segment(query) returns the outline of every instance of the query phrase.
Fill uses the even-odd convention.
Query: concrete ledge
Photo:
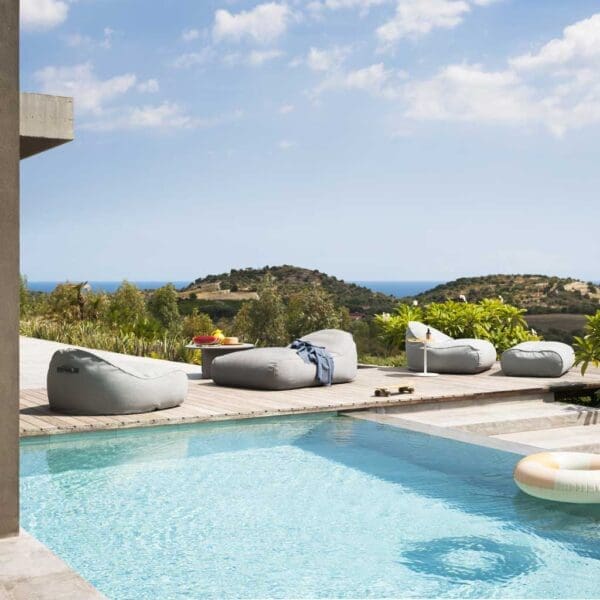
[[[41,543],[23,530],[19,536],[0,539],[0,600],[77,600],[103,600],[104,596]]]
[[[20,155],[21,159],[40,153],[73,140],[74,136],[73,99],[68,97],[55,96],[33,93],[20,93]]]

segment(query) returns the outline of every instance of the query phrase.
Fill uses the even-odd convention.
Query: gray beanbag
[[[158,362],[146,362],[133,359],[108,357],[99,352],[94,352],[78,349],[71,348],[55,352],[51,360],[47,377],[47,391],[51,409],[59,412],[83,415],[100,415],[123,414],[148,412],[178,406],[184,401],[187,394],[188,382],[186,372]]]
[[[435,373],[462,374],[475,374],[490,369],[496,361],[497,354],[493,345],[487,340],[464,338],[466,339],[454,339],[433,328],[421,323],[413,321],[408,324],[406,335],[406,352],[408,368],[414,371],[424,371],[424,354],[422,342],[410,342],[413,338],[424,339],[428,328],[431,332],[432,336],[428,346],[428,370]]]
[[[509,376],[552,377],[560,377],[573,367],[575,360],[575,355],[571,346],[559,342],[540,341],[521,343],[503,353],[501,359],[502,371]]]
[[[215,358],[211,367],[212,380],[218,385],[269,390],[285,390],[319,385],[316,375],[316,366],[311,363],[306,364],[294,349],[286,348],[258,348],[230,354]],[[333,358],[334,362],[333,383],[345,383],[355,379],[357,371],[357,351],[352,335],[343,331],[330,329],[318,331],[305,336],[301,339],[326,348]]]

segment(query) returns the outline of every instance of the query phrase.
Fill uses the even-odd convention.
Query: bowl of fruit
[[[219,342],[217,336],[211,335],[198,335],[193,338],[193,343],[198,346],[205,345],[209,345],[214,344]]]

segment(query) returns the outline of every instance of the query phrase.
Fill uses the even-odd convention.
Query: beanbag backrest
[[[102,353],[70,348],[56,351],[50,362],[47,378],[47,390],[51,409],[60,412],[85,415],[103,415],[147,412],[177,406],[183,402],[187,394],[188,382],[186,372],[158,362],[135,361],[124,357],[109,357]]]
[[[438,330],[423,323],[414,321],[410,321],[407,326],[406,339],[414,338],[415,339],[424,339],[428,330],[431,332],[431,343],[450,341],[454,339]]]
[[[213,381],[219,385],[267,390],[281,390],[315,386],[320,384],[316,378],[316,366],[311,363],[305,363],[295,350],[287,348],[258,348],[217,357],[212,363],[211,372]],[[357,356],[356,347],[351,334],[337,330],[322,330],[303,337],[302,339],[315,345],[325,347],[332,356],[334,361],[333,384],[352,381],[357,375]]]
[[[502,371],[509,376],[554,377],[559,377],[563,375],[573,367],[575,360],[575,355],[572,347],[564,343],[545,341],[520,343],[502,354],[501,361]]]
[[[334,361],[334,365],[333,383],[341,383],[351,381],[356,378],[358,359],[356,345],[351,334],[341,330],[331,329],[327,329],[311,333],[301,338],[302,340],[307,341],[317,346],[323,346],[333,357]]]
[[[424,371],[424,351],[422,342],[411,342],[412,338],[424,339],[428,329],[432,332],[431,340],[428,344],[428,371],[436,373],[461,374],[476,374],[490,369],[495,362],[497,356],[495,348],[489,341],[478,339],[465,338],[456,340],[425,324],[417,322],[409,322],[406,333],[406,352],[408,368],[415,371]]]

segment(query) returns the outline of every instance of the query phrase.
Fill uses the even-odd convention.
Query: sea
[[[426,291],[445,282],[439,281],[352,281],[352,283],[366,287],[374,291],[380,292],[400,298],[415,295]],[[178,289],[188,286],[191,281],[173,281],[171,282],[165,280],[158,281],[139,281],[133,280],[131,282],[141,289],[148,290],[156,289],[165,285],[171,283]],[[88,281],[94,291],[99,292],[112,293],[121,285],[122,281]],[[51,292],[60,281],[28,281],[28,287],[31,291],[40,292]]]

